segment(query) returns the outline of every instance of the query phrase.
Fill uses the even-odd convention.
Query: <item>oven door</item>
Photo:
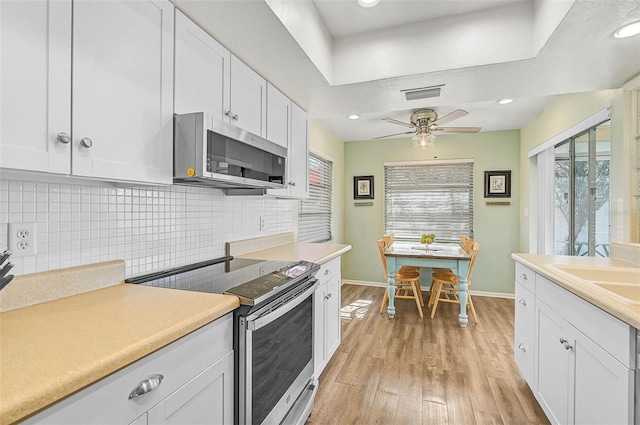
[[[302,412],[308,416],[312,407],[316,389],[313,380],[313,294],[318,285],[316,279],[310,279],[293,290],[246,317],[240,318],[239,411],[239,423],[243,425],[280,424],[290,411]],[[308,406],[301,410],[300,403]],[[288,422],[295,418],[288,418]]]

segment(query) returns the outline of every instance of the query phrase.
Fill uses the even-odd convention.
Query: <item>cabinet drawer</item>
[[[520,263],[516,262],[515,267],[516,281],[519,282],[529,289],[533,293],[535,293],[535,272]]]
[[[633,349],[635,345],[635,329],[608,313],[542,276],[536,275],[536,293],[538,300],[543,302],[557,312],[588,337],[628,368],[634,368]]]
[[[515,286],[515,318],[516,326],[520,327],[527,337],[533,340],[534,333],[535,313],[535,296],[522,284],[516,281]]]
[[[333,278],[340,278],[340,259],[341,258],[337,257],[321,265],[320,269],[316,275],[316,277],[320,282],[320,284],[327,282]]]
[[[96,422],[96,418],[103,423],[113,423],[128,424],[175,391],[233,349],[233,314],[229,313],[215,321],[189,334],[161,349],[137,361],[115,373],[97,382],[30,418],[25,423],[83,424]],[[156,389],[143,395],[129,399],[130,392],[143,380],[153,374],[161,374],[165,377]]]
[[[531,339],[526,336],[524,331],[517,325],[515,326],[514,345],[514,360],[519,369],[521,374],[529,385],[531,389],[535,391],[534,384],[534,346]]]

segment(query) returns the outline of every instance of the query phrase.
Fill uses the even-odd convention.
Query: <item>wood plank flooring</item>
[[[420,320],[413,300],[396,300],[396,318],[390,320],[386,313],[379,313],[384,288],[344,284],[342,288],[342,343],[321,376],[315,406],[306,425],[347,424],[415,425],[422,424],[480,425],[488,424],[523,425],[549,423],[526,383],[521,377],[513,360],[514,300],[474,296],[474,304],[479,317],[479,324],[471,323],[465,328],[460,328],[457,320],[459,305],[442,303],[433,320],[425,313],[425,318]]]

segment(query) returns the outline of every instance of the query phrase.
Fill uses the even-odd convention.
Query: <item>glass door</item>
[[[609,120],[557,145],[555,151],[555,253],[564,255],[609,257],[610,195],[609,167],[610,163],[610,133]]]

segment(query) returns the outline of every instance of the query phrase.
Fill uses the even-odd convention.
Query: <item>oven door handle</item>
[[[313,295],[318,285],[317,279],[315,284],[311,286],[292,300],[281,307],[260,317],[260,310],[250,315],[246,318],[247,322],[247,329],[251,331],[255,331],[278,319],[292,310],[305,301],[308,297]]]

